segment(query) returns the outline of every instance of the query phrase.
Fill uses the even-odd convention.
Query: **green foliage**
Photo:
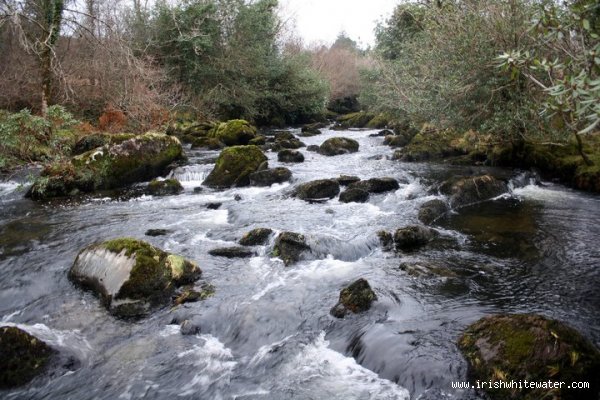
[[[261,0],[253,2],[238,0],[209,0],[201,2],[183,2],[176,5],[158,3],[151,21],[151,32],[155,32],[150,51],[166,67],[173,82],[183,85],[192,94],[197,106],[224,119],[244,118],[265,125],[279,120],[285,123],[301,122],[323,111],[327,89],[325,83],[310,69],[308,60],[303,56],[283,54],[278,45],[281,22],[274,11],[278,3],[274,0]]]

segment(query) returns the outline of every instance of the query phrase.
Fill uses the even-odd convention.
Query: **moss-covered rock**
[[[394,242],[397,250],[406,251],[412,251],[424,246],[434,239],[436,232],[429,228],[417,225],[412,226],[408,226],[397,230],[394,235]]]
[[[218,248],[210,250],[209,253],[210,255],[218,257],[233,258],[248,258],[254,256],[255,254],[254,252],[244,247],[229,247],[225,248]]]
[[[73,156],[78,155],[108,144],[113,143],[118,144],[125,140],[131,139],[136,136],[133,134],[120,134],[98,133],[92,133],[94,134],[87,135],[78,140],[72,148],[71,153]]]
[[[259,135],[249,141],[248,144],[251,145],[261,146],[266,144],[266,137],[262,135]]]
[[[366,191],[370,193],[384,193],[390,191],[399,190],[399,184],[397,180],[393,178],[389,177],[384,177],[382,178],[372,178],[367,180],[363,180],[353,183],[348,186],[348,189],[360,189]]]
[[[312,181],[297,186],[294,191],[293,196],[306,201],[315,201],[325,199],[331,199],[337,196],[340,192],[340,188],[337,181],[332,179],[323,179]]]
[[[361,112],[352,113],[340,116],[337,119],[338,124],[343,128],[362,128],[366,127],[368,123],[376,117],[376,115],[368,112],[360,111]]]
[[[367,202],[369,198],[369,192],[366,191],[359,188],[354,188],[350,187],[342,192],[339,197],[339,201],[343,203],[351,203],[349,202],[363,203]]]
[[[243,246],[254,246],[263,245],[267,243],[270,237],[273,233],[273,230],[269,228],[257,228],[247,233],[239,240],[239,244]]]
[[[285,149],[278,153],[278,160],[279,162],[290,163],[299,163],[304,162],[304,155],[300,152],[295,150]]]
[[[181,193],[184,189],[180,182],[176,179],[167,179],[163,180],[153,179],[148,185],[147,189],[148,193],[154,196],[158,196],[175,195]]]
[[[321,144],[319,151],[320,154],[328,156],[332,156],[345,154],[357,152],[359,149],[359,143],[355,140],[347,138],[341,137],[336,137],[325,140],[325,142]]]
[[[187,141],[192,144],[191,148],[194,149],[201,148],[205,148],[211,150],[218,150],[227,146],[217,138],[213,137],[200,137],[198,138],[193,138]]]
[[[340,186],[348,186],[356,182],[359,182],[361,179],[357,176],[344,175],[340,175],[336,180]]]
[[[179,256],[167,253],[145,242],[131,238],[120,238],[89,246],[80,252],[69,272],[69,277],[74,283],[91,290],[100,297],[103,303],[112,314],[121,317],[135,318],[144,316],[153,308],[167,304],[176,287],[193,282],[199,278],[201,272],[197,265]]]
[[[420,207],[418,215],[418,219],[424,224],[429,225],[448,211],[448,205],[443,201],[438,199],[434,199],[429,201],[425,203]]]
[[[8,389],[20,386],[25,384],[44,371],[45,368],[54,351],[44,342],[24,331],[18,328],[10,326],[0,327],[0,389]]]
[[[394,246],[394,242],[393,235],[385,230],[381,230],[377,232],[377,236],[382,247],[383,251],[388,251],[392,250]]]
[[[472,381],[497,382],[523,381],[536,382],[565,382],[562,388],[546,387],[532,389],[522,388],[504,389],[488,388],[484,389],[490,398],[496,400],[522,399],[526,400],[541,399],[582,399],[597,400],[600,393],[598,378],[600,374],[600,352],[576,331],[560,322],[536,315],[498,315],[486,317],[469,326],[457,342],[469,365],[469,376]],[[591,389],[570,389],[566,387],[572,382],[591,382]]]
[[[278,236],[275,242],[273,252],[273,256],[278,257],[284,262],[285,266],[288,266],[298,261],[302,258],[303,253],[311,249],[308,245],[304,236],[300,234],[292,232],[281,232]]]
[[[313,127],[308,127],[306,126],[301,129],[301,131],[300,136],[305,137],[310,137],[322,134],[321,130],[317,128]]]
[[[353,313],[358,313],[366,311],[371,308],[372,303],[377,299],[377,297],[371,288],[367,280],[361,278],[341,290],[338,303],[331,309],[330,313],[337,318],[342,318],[350,312]]]
[[[95,191],[95,190],[120,188],[132,183],[150,180],[167,172],[168,166],[174,162],[183,158],[183,152],[181,144],[177,138],[157,133],[150,132],[123,141],[117,144],[109,144],[74,157],[69,161],[56,162],[47,166],[36,180],[26,195],[34,199],[42,199]]]
[[[251,140],[256,138],[257,134],[256,128],[251,125],[245,120],[229,120],[231,121],[224,122],[217,125],[208,133],[208,137],[216,138],[227,146],[233,146],[248,145]]]
[[[450,196],[449,201],[452,208],[457,208],[483,201],[496,197],[508,191],[508,187],[506,183],[489,175],[480,176],[456,179],[449,180],[443,183],[440,189],[443,193]]]
[[[376,115],[366,124],[367,129],[368,128],[377,129],[381,129],[387,127],[391,119],[391,118],[388,114],[384,113],[380,113]]]
[[[292,177],[292,172],[288,168],[280,167],[275,168],[262,170],[252,173],[249,177],[250,181],[250,185],[255,186],[270,186],[277,183],[283,183],[289,181]]]
[[[426,124],[420,132],[413,137],[407,145],[401,149],[395,157],[403,161],[421,161],[441,159],[447,157],[465,155],[467,151],[454,145],[454,142],[462,136],[457,131],[437,129]]]
[[[203,185],[216,188],[222,188],[246,186],[250,185],[250,174],[257,171],[263,162],[267,161],[267,158],[257,146],[237,146],[225,148],[221,153],[216,161],[215,167],[204,181]]]

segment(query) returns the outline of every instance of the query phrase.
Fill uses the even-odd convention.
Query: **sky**
[[[390,16],[393,10],[400,0],[279,0],[282,7],[282,15],[286,18],[291,17],[295,22],[296,33],[305,40],[306,45],[316,42],[333,43],[340,32],[345,31],[349,37],[358,42],[363,48],[374,44],[374,35],[373,31],[377,22]]]

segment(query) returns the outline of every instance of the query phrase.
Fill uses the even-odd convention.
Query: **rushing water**
[[[489,172],[485,169],[390,161],[391,151],[373,131],[325,131],[323,135],[301,139],[309,146],[334,136],[348,136],[360,141],[360,152],[330,158],[303,150],[305,163],[288,165],[294,175],[292,184],[194,192],[212,167],[217,151],[190,152],[190,165],[172,172],[187,188],[183,195],[159,198],[144,196],[119,199],[99,197],[78,202],[39,204],[23,199],[23,190],[15,181],[0,183],[0,322],[20,326],[58,348],[62,354],[47,374],[20,389],[0,393],[4,399],[423,399],[480,399],[476,393],[451,389],[451,381],[466,379],[466,364],[454,343],[465,326],[483,316],[500,312],[533,312],[563,320],[600,345],[600,198],[548,183],[538,186],[507,170],[492,171],[512,179],[512,192],[453,214],[438,222],[441,239],[423,250],[409,255],[382,252],[375,233],[382,229],[390,231],[415,222],[420,204],[440,196],[431,189],[448,175]],[[213,285],[217,293],[206,301],[161,310],[138,322],[121,321],[108,314],[95,296],[72,285],[66,275],[78,251],[90,243],[120,236],[133,236],[196,261],[203,271],[203,280]],[[342,174],[358,175],[362,178],[393,176],[403,183],[396,192],[373,195],[366,204],[344,204],[335,199],[322,204],[309,204],[287,196],[294,184]],[[259,226],[305,233],[314,250],[311,258],[286,268],[280,260],[270,257],[270,245],[257,248],[256,258],[233,260],[208,256],[211,248],[231,246],[246,232]],[[379,298],[370,311],[338,320],[328,315],[342,287],[362,276],[368,280]],[[182,336],[178,322],[188,318],[202,328],[198,335]],[[168,236],[148,237],[143,235],[150,228],[169,229]],[[270,167],[278,166],[275,153],[268,153]],[[217,211],[207,208],[208,203],[223,203]]]

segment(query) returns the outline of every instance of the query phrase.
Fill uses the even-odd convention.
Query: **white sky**
[[[298,35],[303,38],[306,44],[310,44],[314,42],[324,42],[331,45],[341,31],[345,31],[349,37],[358,42],[363,47],[374,44],[374,35],[373,30],[377,22],[383,18],[387,19],[395,7],[402,0],[280,0],[284,18],[289,17],[295,20],[295,25]]]

